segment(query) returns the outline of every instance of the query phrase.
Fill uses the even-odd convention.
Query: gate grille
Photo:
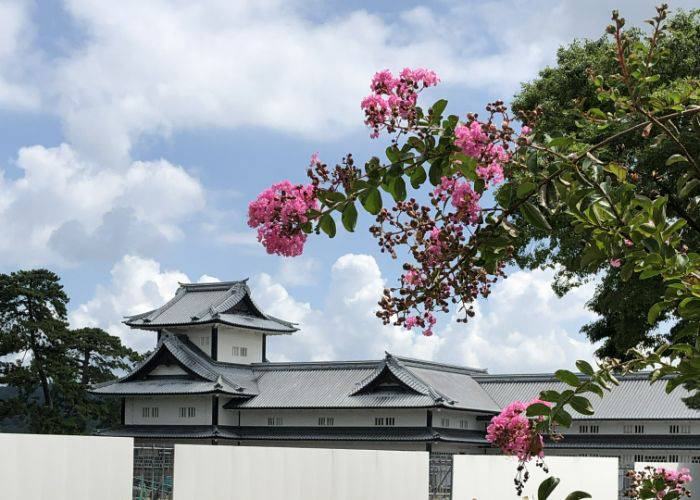
[[[453,453],[431,452],[429,456],[429,500],[448,500],[452,498],[452,484],[453,462]]]
[[[134,448],[134,468],[132,496],[134,500],[171,500],[173,488],[174,447],[152,446],[139,446]]]

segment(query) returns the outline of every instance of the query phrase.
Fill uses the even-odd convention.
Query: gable
[[[384,365],[381,371],[356,391],[352,394],[355,395],[366,394],[381,391],[408,392],[420,394],[417,390],[411,387],[395,375],[388,365]]]

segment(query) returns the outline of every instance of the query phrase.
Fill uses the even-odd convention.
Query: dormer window
[[[248,347],[234,346],[232,348],[232,355],[235,357],[247,357],[248,355]]]

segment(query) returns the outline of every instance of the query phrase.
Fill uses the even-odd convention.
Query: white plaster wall
[[[160,364],[150,372],[149,375],[164,375],[168,376],[177,375],[187,375],[187,372],[178,365],[174,364],[170,365]]]
[[[5,499],[32,500],[121,500],[132,498],[133,438],[20,434],[0,434],[0,497]]]
[[[468,426],[465,430],[482,430],[484,427],[483,422],[478,422],[476,419],[476,414],[465,411],[442,409],[438,408],[433,410],[433,417],[432,421],[433,427],[439,428],[443,427],[455,429],[463,429],[460,425],[460,420],[465,420]],[[449,421],[447,426],[443,425],[443,419],[448,419]]]
[[[690,432],[684,435],[696,433],[700,430],[700,424],[694,421],[678,420],[635,420],[623,421],[587,420],[573,421],[569,429],[564,428],[560,430],[564,434],[570,433],[579,434],[579,425],[599,425],[599,434],[623,434],[625,425],[644,425],[644,434],[670,434],[670,425],[675,424],[681,426],[686,425],[690,425]]]
[[[175,445],[174,500],[188,500],[199,498],[210,500],[248,499],[265,500],[392,500],[426,500],[428,491],[428,453],[421,452],[248,447]],[[216,481],[205,480],[214,477]]]
[[[318,417],[334,417],[334,427],[364,426],[374,427],[374,417],[393,417],[395,421],[395,427],[416,427],[425,426],[427,421],[427,412],[423,409],[389,409],[383,410],[363,409],[330,410],[316,409],[312,410],[300,409],[279,410],[275,409],[265,410],[241,409],[241,426],[267,426],[267,417],[282,417],[284,426],[318,426]],[[231,410],[221,409],[219,416],[221,425],[236,425],[239,410]],[[229,401],[224,396],[221,403]]]
[[[228,362],[244,364],[256,363],[262,361],[262,342],[263,334],[257,331],[219,325],[218,332],[218,360]],[[246,357],[237,356],[233,356],[232,351],[232,346],[247,347],[248,351]]]
[[[497,456],[486,456],[456,455],[454,459],[453,482],[453,500],[462,500],[521,499],[526,496],[531,499],[536,499],[538,486],[548,475],[535,466],[534,462],[529,465],[530,478],[521,497],[517,496],[512,478],[516,475],[517,459],[513,457]],[[616,499],[618,494],[618,459],[609,457],[599,458],[562,457],[550,456],[546,460],[550,474],[560,478],[561,482],[550,497],[551,500],[562,500],[570,493],[577,490],[588,492],[595,499]]]
[[[177,328],[170,328],[170,330],[179,334],[185,334],[189,339],[193,343],[208,355],[211,356],[211,325],[205,325],[207,326],[194,327],[190,326]]]
[[[126,398],[125,413],[125,425],[209,425],[212,421],[211,409],[212,403],[210,394],[200,396],[180,396],[132,397]],[[196,416],[192,418],[179,418],[179,407],[196,407]],[[159,418],[143,418],[142,407],[159,407]]]

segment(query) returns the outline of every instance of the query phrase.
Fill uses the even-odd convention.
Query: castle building
[[[550,374],[490,374],[484,370],[390,355],[374,361],[274,362],[267,361],[267,340],[270,336],[296,334],[295,324],[265,314],[253,301],[246,281],[181,285],[173,299],[158,309],[127,318],[125,324],[133,328],[157,332],[157,346],[141,364],[121,379],[94,387],[93,394],[121,399],[122,425],[102,434],[134,437],[142,444],[205,443],[224,445],[251,445],[412,450],[427,450],[433,453],[495,453],[485,439],[485,428],[492,416],[514,400],[528,401],[546,389],[563,390],[563,385]],[[688,409],[681,399],[689,394],[680,388],[667,396],[662,383],[650,385],[645,374],[624,377],[602,400],[593,395],[594,416],[575,415],[571,429],[563,429],[564,440],[547,444],[549,454],[619,457],[621,468],[638,461],[700,463],[700,411]]]

